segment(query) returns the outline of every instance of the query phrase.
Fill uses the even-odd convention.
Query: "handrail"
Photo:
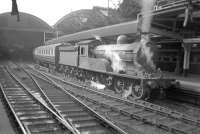
[[[169,8],[177,6],[186,4],[187,2],[188,4],[188,0],[156,0],[155,8],[156,10],[159,9],[165,8]],[[195,0],[190,0],[193,1],[197,1]]]

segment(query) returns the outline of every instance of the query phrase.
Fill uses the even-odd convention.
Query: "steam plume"
[[[91,86],[99,90],[101,90],[105,89],[106,86],[102,84],[92,81],[91,82]]]
[[[153,51],[152,53],[151,48],[150,46],[147,46],[148,42],[149,39],[147,39],[144,37],[142,37],[140,42],[141,44],[140,48],[138,49],[137,56],[137,63],[141,65],[146,71],[150,72],[154,72],[155,70],[155,66],[152,59],[153,55]],[[145,36],[147,36],[146,34]]]
[[[151,14],[153,10],[153,5],[154,7],[155,0],[142,0],[142,18],[141,31],[143,34],[141,36],[141,42],[140,40],[141,45],[139,49],[138,48],[137,57],[137,63],[143,67],[146,70],[150,72],[156,71],[155,70],[155,66],[152,60],[153,55],[153,51],[152,53],[150,46],[147,46],[147,45],[150,40],[149,35],[143,33],[149,33],[151,25],[152,18]]]
[[[149,32],[151,24],[152,17],[151,14],[152,13],[155,2],[155,0],[142,0],[142,11],[143,19],[142,17],[143,21],[142,19],[142,24],[141,28],[142,32]]]
[[[105,53],[105,54],[111,61],[111,66],[114,72],[120,73],[118,72],[123,71],[124,71],[124,64],[119,55],[119,54],[111,50],[109,50],[111,49],[107,47]]]

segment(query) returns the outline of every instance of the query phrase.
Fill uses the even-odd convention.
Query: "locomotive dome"
[[[122,35],[118,36],[117,40],[117,44],[126,44],[128,40],[127,36],[125,35]]]

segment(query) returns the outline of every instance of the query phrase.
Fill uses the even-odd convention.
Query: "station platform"
[[[180,89],[182,89],[186,91],[194,92],[195,93],[199,93],[200,95],[200,75],[190,74],[189,73],[187,77],[180,76],[182,75],[178,75],[174,73],[172,73],[164,72],[164,76],[167,76],[165,77],[176,79],[180,84]]]

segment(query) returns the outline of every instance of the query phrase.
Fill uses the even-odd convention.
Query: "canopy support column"
[[[183,43],[182,46],[184,49],[184,58],[183,69],[183,73],[184,77],[187,77],[189,69],[190,61],[191,46],[191,44],[189,44]]]

